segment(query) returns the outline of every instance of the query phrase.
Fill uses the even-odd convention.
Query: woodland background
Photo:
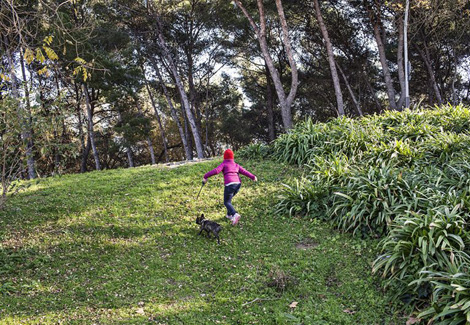
[[[213,0],[166,1],[86,0],[49,1],[2,0],[0,11],[1,46],[0,141],[4,180],[125,167],[215,156],[226,146],[236,149],[251,143],[269,143],[297,122],[309,117],[316,121],[325,121],[339,115],[356,116],[403,109],[405,105],[404,35],[405,1],[319,1],[315,0],[274,2]],[[468,1],[415,0],[410,3],[407,31],[410,68],[411,106],[469,103],[470,5]]]

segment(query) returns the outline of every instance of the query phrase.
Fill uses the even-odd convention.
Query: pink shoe
[[[236,214],[234,215],[232,221],[232,225],[235,226],[238,222],[241,217],[238,213],[234,213]]]
[[[232,221],[233,220],[233,216],[227,215],[226,214],[226,218],[227,218]]]

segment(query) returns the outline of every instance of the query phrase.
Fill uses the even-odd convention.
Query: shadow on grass
[[[52,203],[44,214],[36,215],[31,207],[21,211],[23,218],[21,223],[12,216],[6,216],[2,222],[10,228],[17,227],[25,237],[17,241],[18,245],[4,241],[0,249],[1,262],[9,267],[0,268],[0,284],[11,282],[11,288],[0,301],[0,321],[8,318],[23,321],[49,315],[51,323],[57,323],[58,319],[94,323],[136,323],[203,324],[219,322],[223,324],[247,323],[262,320],[268,323],[281,323],[289,321],[284,314],[294,313],[288,306],[295,298],[313,310],[326,307],[315,295],[328,295],[331,290],[325,283],[330,279],[327,274],[342,259],[343,241],[333,248],[320,245],[314,249],[302,251],[295,248],[295,244],[316,230],[306,221],[270,215],[274,198],[279,187],[279,174],[286,172],[282,167],[267,163],[264,183],[258,185],[246,183],[234,200],[243,216],[239,226],[233,227],[223,218],[222,191],[217,186],[217,203],[204,204],[207,216],[220,223],[224,228],[221,233],[221,246],[215,240],[197,236],[199,226],[195,224],[196,211],[204,202],[187,203],[192,193],[188,189],[192,180],[217,164],[213,162],[199,165],[197,171],[191,170],[197,166],[175,168],[164,175],[155,176],[152,170],[142,169],[143,175],[137,177],[134,171],[128,173],[116,173],[115,183],[109,181],[108,187],[122,186],[128,190],[115,198],[108,196],[89,198],[85,189],[88,185],[85,175],[75,183],[74,190],[78,189],[76,200],[60,201],[66,208],[53,210]],[[277,267],[300,281],[298,285],[281,292],[267,286],[270,271]],[[59,196],[74,183],[72,178],[66,182],[55,184],[53,190],[49,188],[40,191]],[[340,317],[335,319],[326,312],[324,317],[338,323],[348,323],[341,314],[342,304],[348,304],[348,296],[336,298]],[[327,242],[331,233],[320,229],[315,240]],[[203,198],[215,201],[215,184],[203,194]],[[148,194],[162,196],[148,205]],[[352,324],[361,317],[359,313],[350,317]],[[160,190],[151,182],[166,184]],[[243,305],[257,298],[266,299]],[[377,298],[372,291],[370,301]],[[73,211],[74,218],[64,211]],[[350,263],[357,263],[359,259],[355,257]],[[28,198],[28,193],[23,193],[23,199]],[[41,225],[50,229],[46,233]],[[124,193],[133,193],[131,198]]]

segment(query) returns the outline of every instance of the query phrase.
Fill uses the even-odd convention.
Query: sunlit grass
[[[9,201],[6,210],[0,213],[0,323],[55,324],[59,322],[82,324],[104,323],[219,324],[287,324],[291,323],[364,324],[391,322],[390,309],[375,277],[370,275],[375,243],[359,241],[318,222],[274,214],[273,210],[282,182],[301,173],[295,168],[272,162],[241,161],[242,165],[259,177],[258,184],[245,178],[240,192],[233,202],[243,216],[238,227],[232,227],[224,216],[222,177],[211,178],[196,201],[203,174],[218,165],[218,160],[171,169],[147,167],[96,172],[45,179]],[[201,213],[222,224],[221,245],[203,236],[199,237],[195,217]],[[288,307],[295,301],[297,307]]]

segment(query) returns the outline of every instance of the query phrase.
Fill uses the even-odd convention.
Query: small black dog
[[[212,232],[217,239],[218,243],[219,244],[220,244],[219,233],[222,229],[222,228],[218,223],[208,220],[204,218],[204,214],[201,214],[201,216],[196,218],[196,224],[200,224],[200,230],[198,234],[198,235],[202,235],[201,234],[204,229],[207,233],[208,237],[210,237],[210,233]]]

